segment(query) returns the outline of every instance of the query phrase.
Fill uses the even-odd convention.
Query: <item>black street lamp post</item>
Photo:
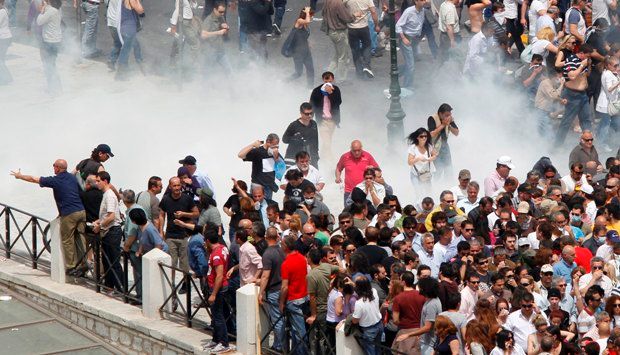
[[[397,44],[395,26],[395,9],[394,0],[389,0],[389,6],[388,10],[390,15],[390,54],[391,68],[390,75],[391,79],[389,91],[391,100],[389,110],[386,116],[389,121],[387,126],[388,140],[389,145],[393,148],[397,145],[402,144],[404,137],[404,131],[403,120],[406,115],[401,106],[400,99],[401,89],[399,83],[399,76],[397,60]]]

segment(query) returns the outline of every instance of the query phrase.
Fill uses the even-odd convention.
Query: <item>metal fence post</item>
[[[10,220],[11,210],[9,207],[5,207],[5,231],[6,259],[10,259],[11,255],[11,251],[10,226]]]
[[[192,311],[191,296],[192,282],[190,273],[185,273],[184,278],[185,285],[187,290],[186,295],[186,323],[187,327],[192,328],[192,324],[191,309]]]
[[[123,286],[124,302],[127,303],[129,302],[128,293],[129,295],[128,288],[128,266],[129,262],[128,253],[124,251],[122,251],[123,265]]]
[[[95,241],[94,245],[95,251],[95,263],[94,267],[95,271],[95,276],[96,292],[99,293],[101,292],[101,272],[100,268],[101,258],[100,252],[101,246],[101,239],[96,233],[95,235]]]
[[[32,267],[33,269],[37,269],[38,265],[37,260],[38,262],[37,255],[37,233],[38,221],[36,217],[32,217],[31,219],[32,227],[31,225],[32,231]]]

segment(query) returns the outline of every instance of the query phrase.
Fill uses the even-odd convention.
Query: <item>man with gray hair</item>
[[[83,274],[87,269],[86,265],[82,264],[83,260],[84,247],[83,242],[85,230],[86,215],[84,207],[79,194],[80,187],[75,176],[67,171],[67,162],[63,159],[58,159],[53,164],[54,176],[44,177],[39,177],[22,174],[20,169],[11,172],[10,174],[19,180],[37,184],[41,187],[53,188],[54,197],[60,217],[60,232],[64,254],[64,258],[66,271],[68,275]]]
[[[267,199],[271,199],[273,193],[278,191],[278,187],[275,182],[275,171],[276,163],[282,159],[279,154],[279,144],[280,140],[277,134],[271,132],[267,137],[265,141],[258,140],[245,147],[238,153],[238,157],[242,160],[252,162],[251,183],[261,185],[264,189],[264,195]]]
[[[133,270],[134,283],[136,286],[136,294],[138,299],[141,299],[142,295],[142,286],[141,277],[142,273],[141,268],[141,259],[135,254],[139,249],[139,241],[138,234],[141,227],[136,224],[128,217],[130,212],[135,209],[143,210],[147,216],[148,215],[142,206],[136,203],[136,198],[134,190],[125,190],[121,192],[123,203],[127,209],[125,213],[124,234],[123,251],[129,254],[130,260]]]
[[[568,284],[572,283],[571,273],[577,266],[574,261],[576,256],[574,247],[570,245],[563,246],[562,252],[561,259],[553,265],[553,272],[555,276],[562,276]]]
[[[558,35],[555,26],[555,21],[558,17],[560,12],[557,6],[553,5],[548,7],[546,13],[538,17],[535,24],[535,33],[538,33],[542,29],[547,27],[551,28],[555,35]]]
[[[592,258],[590,262],[591,268],[590,273],[585,274],[580,277],[579,282],[579,291],[583,297],[591,286],[595,285],[599,285],[604,291],[604,297],[606,298],[610,296],[613,288],[612,282],[610,278],[604,274],[605,262],[603,258],[597,256]]]
[[[471,181],[467,184],[466,191],[466,198],[459,200],[457,204],[457,208],[463,210],[465,214],[468,214],[475,208],[479,205],[480,199],[478,196],[480,189],[479,183],[475,181]]]

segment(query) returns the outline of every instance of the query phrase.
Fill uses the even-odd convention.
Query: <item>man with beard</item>
[[[305,151],[299,151],[295,156],[295,165],[291,166],[285,173],[285,177],[289,170],[295,169],[301,171],[304,179],[310,181],[316,188],[317,193],[323,189],[325,185],[325,181],[323,176],[315,166],[311,165],[311,161],[310,154]],[[283,190],[286,189],[287,184],[289,181],[285,178],[280,186]]]

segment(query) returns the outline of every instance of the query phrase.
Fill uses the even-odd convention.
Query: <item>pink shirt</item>
[[[338,172],[344,170],[345,176],[345,192],[350,193],[357,184],[361,183],[364,179],[364,170],[369,166],[380,167],[371,154],[363,150],[361,157],[356,160],[353,157],[350,151],[342,155],[339,160],[336,168]]]
[[[262,269],[262,260],[261,256],[257,252],[255,246],[249,242],[246,242],[240,246],[239,257],[239,271],[241,286],[251,282],[259,269]]]
[[[495,192],[504,186],[505,179],[499,175],[499,174],[495,169],[484,181],[484,188],[485,196],[489,197],[493,196]]]

